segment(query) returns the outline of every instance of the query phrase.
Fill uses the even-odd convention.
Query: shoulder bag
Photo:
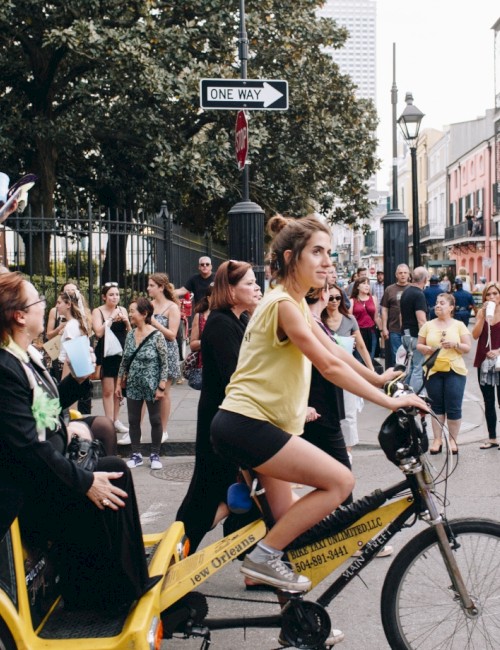
[[[157,331],[157,329],[145,337],[137,347],[134,351],[129,360],[122,376],[120,384],[123,397],[126,397],[126,387],[128,379],[128,374],[131,366],[136,356],[140,349]]]

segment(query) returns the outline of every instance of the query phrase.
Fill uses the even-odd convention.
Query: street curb
[[[160,456],[195,456],[195,442],[172,441],[172,442],[163,443],[160,448]],[[132,453],[131,445],[118,445],[118,454],[120,457],[127,458]],[[145,457],[149,457],[151,450],[151,443],[141,443],[140,448],[140,453]]]

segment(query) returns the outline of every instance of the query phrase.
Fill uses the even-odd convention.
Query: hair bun
[[[278,233],[288,224],[289,220],[280,214],[277,214],[270,219],[267,225],[268,232],[274,234]]]

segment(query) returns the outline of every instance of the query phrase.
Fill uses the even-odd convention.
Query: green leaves
[[[239,26],[238,3],[219,0],[188,1],[166,0],[61,0],[52,3],[41,0],[3,1],[0,7],[0,62],[3,80],[0,90],[2,169],[14,177],[30,170],[42,176],[37,199],[47,215],[59,199],[81,194],[108,205],[130,207],[137,204],[156,209],[164,199],[178,220],[202,230],[209,228],[222,234],[228,210],[240,199],[241,181],[234,155],[235,111],[202,111],[199,107],[199,82],[201,78],[234,78],[240,75],[237,51]],[[255,111],[250,114],[249,146],[251,197],[270,213],[277,211],[305,214],[315,208],[326,214],[333,209],[334,219],[357,222],[368,215],[370,208],[365,185],[376,167],[374,134],[377,120],[373,105],[356,98],[354,87],[322,49],[327,46],[341,47],[347,35],[330,20],[315,18],[316,0],[261,0],[247,3],[247,29],[249,40],[248,77],[289,80],[291,105],[288,112]]]

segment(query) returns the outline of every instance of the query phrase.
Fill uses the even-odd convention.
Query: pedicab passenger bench
[[[159,649],[162,637],[162,627],[160,615],[160,593],[163,580],[145,594],[134,606],[126,611],[107,612],[84,610],[73,611],[65,609],[58,588],[59,577],[54,570],[49,552],[36,549],[26,549],[22,544],[17,519],[0,542],[0,648],[7,650],[70,649],[114,650],[137,649],[151,650]],[[170,565],[182,559],[183,528],[182,524],[174,524],[167,532],[143,536],[151,575],[165,574]]]

